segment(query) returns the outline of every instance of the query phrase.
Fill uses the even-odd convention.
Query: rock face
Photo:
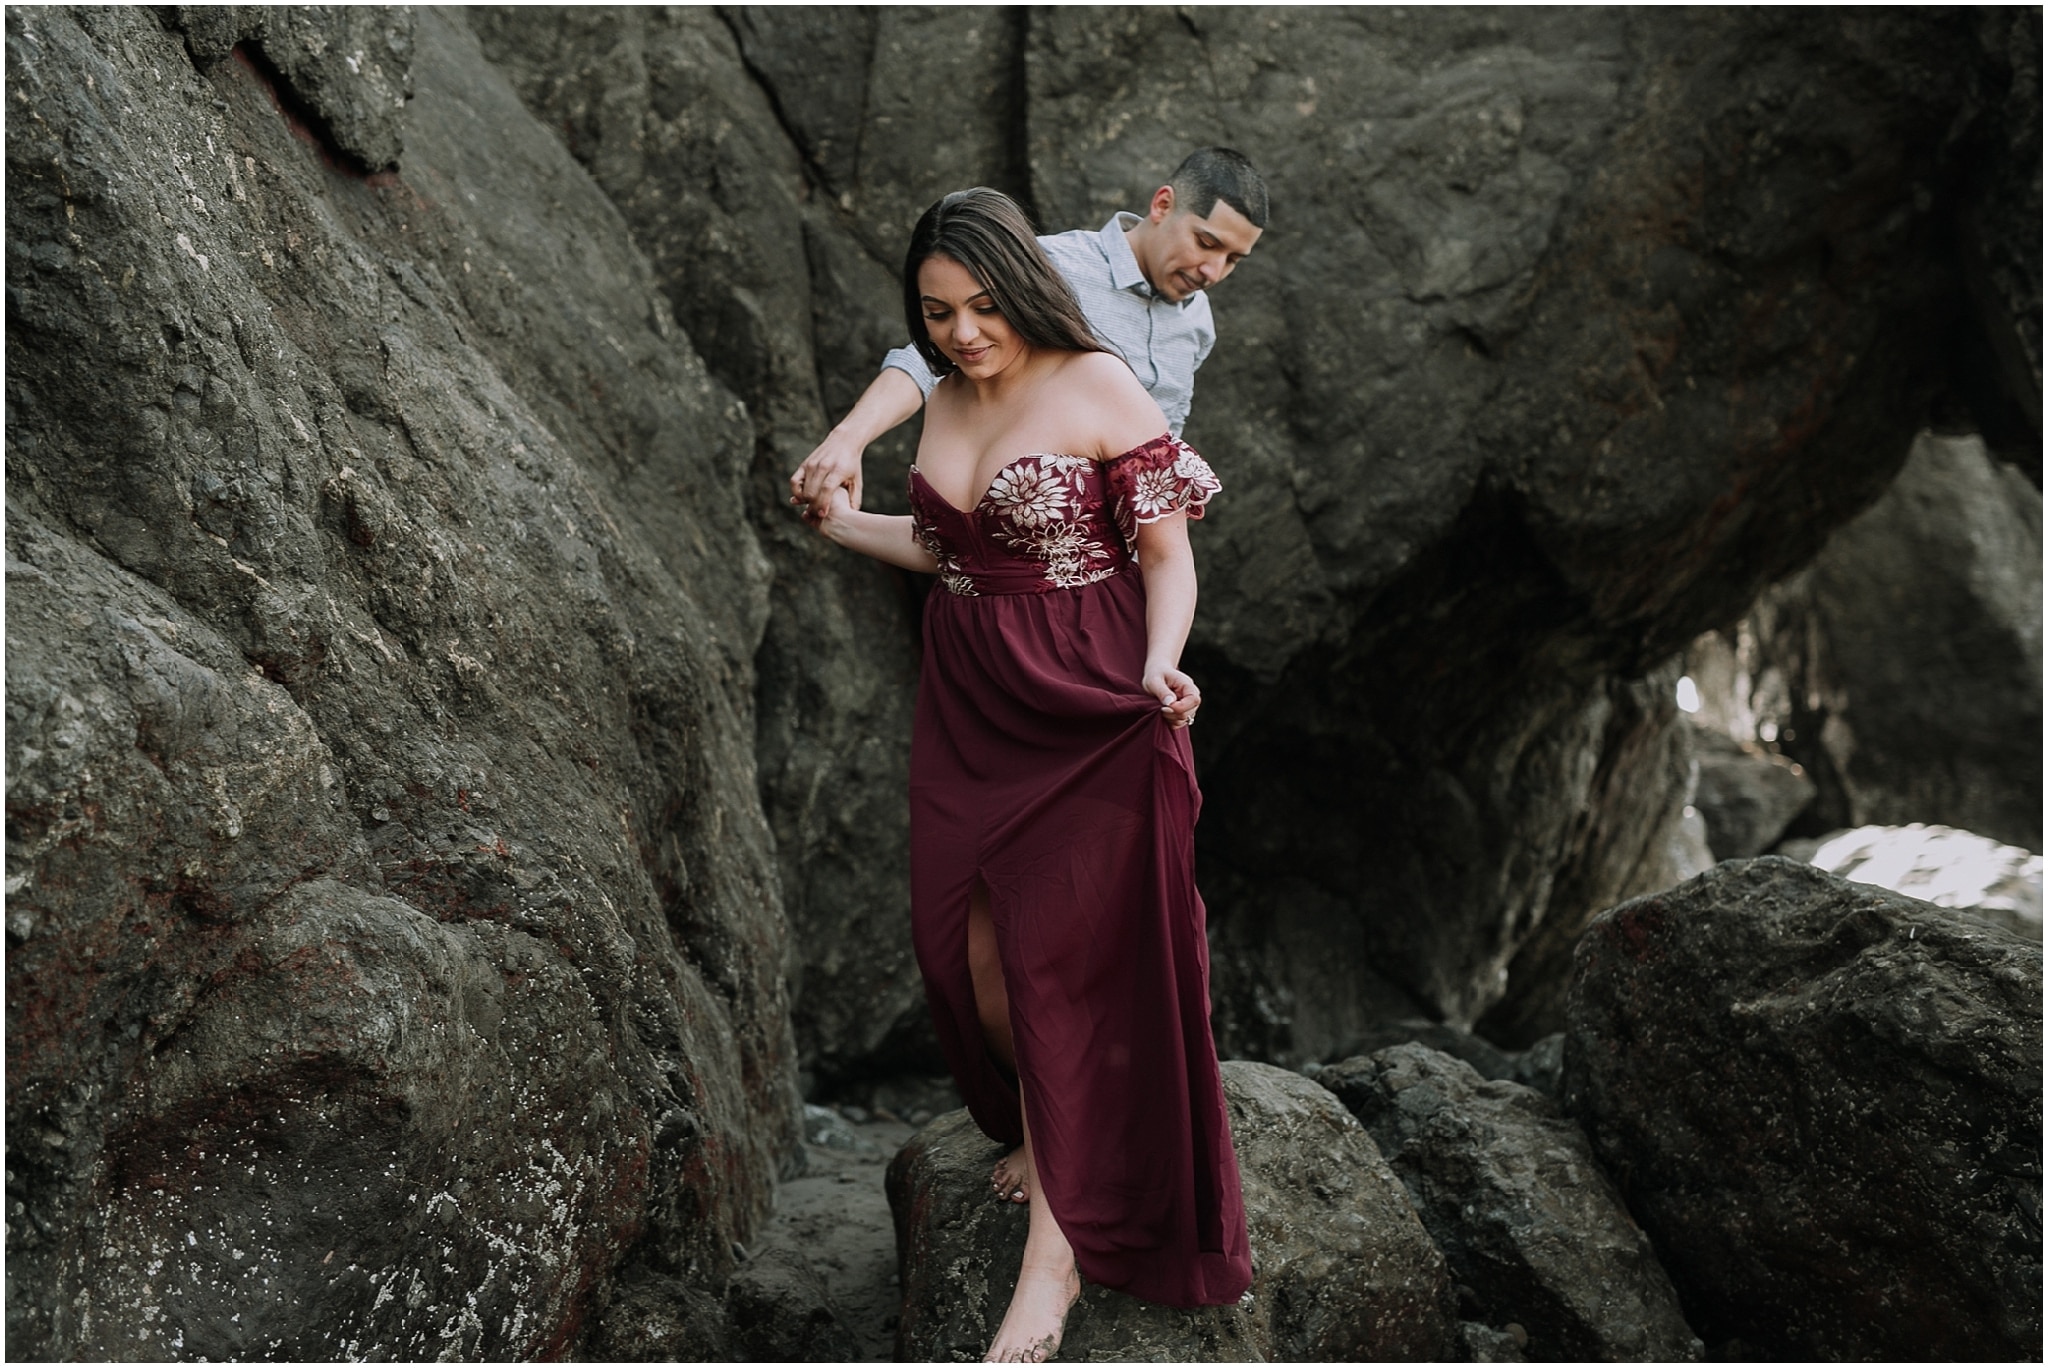
[[[1452,1346],[1451,1298],[1444,1263],[1368,1135],[1326,1090],[1296,1075],[1265,1065],[1229,1060],[1222,1067],[1244,1190],[1255,1275],[1252,1306],[1183,1312],[1087,1285],[1069,1320],[1059,1357],[1065,1361],[1180,1361],[1442,1359]],[[888,1174],[905,1299],[896,1352],[900,1361],[975,1361],[984,1352],[1009,1302],[1025,1239],[1026,1211],[989,1199],[987,1171],[1002,1152],[960,1110],[932,1123],[900,1151]]]
[[[1968,168],[1957,214],[1959,253],[1972,321],[1952,352],[1951,382],[1995,452],[2027,471],[2037,490],[2041,485],[2042,439],[2041,265],[2042,179],[2042,16],[2036,8],[1987,9],[1974,16],[1980,62],[1976,103],[1980,112],[1963,135],[1974,143],[1973,155],[1958,160]]]
[[[923,1032],[904,924],[902,760],[918,588],[808,542],[787,517],[780,481],[901,336],[890,275],[914,214],[941,191],[980,181],[1016,192],[1049,227],[1090,226],[1141,200],[1190,146],[1218,140],[1249,152],[1273,183],[1274,230],[1216,298],[1221,342],[1203,372],[1188,437],[1216,461],[1227,490],[1198,536],[1205,596],[1187,661],[1210,697],[1201,860],[1217,950],[1217,1025],[1228,1050],[1287,1062],[1324,1057],[1378,1017],[1479,1018],[1514,1044],[1557,1029],[1570,946],[1594,909],[1670,882],[1688,770],[1662,664],[1700,630],[1732,618],[1885,486],[1922,416],[1962,294],[1937,185],[1956,157],[2000,155],[2025,136],[2013,42],[1989,42],[1973,15],[1922,12],[1398,11],[816,10],[736,7],[718,11],[503,10],[477,16],[488,49],[618,204],[692,335],[759,420],[751,508],[777,576],[758,672],[761,776],[802,961],[796,1031],[820,1085],[917,1056]],[[905,442],[870,456],[870,506],[899,509]]]
[[[1766,1358],[1996,1359],[2033,1357],[2040,1345],[2041,949],[1944,910],[1775,857],[1726,864],[1678,889],[1622,905],[1595,921],[1579,951],[1566,1053],[1567,1109],[1585,1124],[1596,1151],[1656,1244],[1692,1324],[1717,1353]]]
[[[1723,706],[1741,727],[1762,728],[1815,779],[1819,791],[1802,835],[1847,827],[1924,822],[1956,827],[2041,853],[2041,494],[2016,468],[1992,461],[1980,440],[1921,437],[1899,479],[1874,507],[1835,534],[1810,569],[1772,588],[1730,637],[1696,644],[1694,655],[1734,657],[1717,667],[1735,696]]]
[[[10,1349],[25,1357],[544,1357],[600,1347],[607,1308],[650,1286],[673,1291],[648,1352],[692,1358],[690,1325],[714,1325],[733,1246],[765,1212],[776,1166],[796,1142],[794,1059],[781,976],[788,944],[751,764],[752,659],[767,610],[766,567],[741,508],[749,423],[681,335],[611,205],[484,59],[459,18],[296,11],[225,57],[193,35],[231,31],[247,17],[94,8],[8,11],[8,1320]],[[332,85],[300,79],[279,28],[404,35],[364,51],[363,107],[409,87],[399,171],[367,179],[296,110],[347,114]]]
[[[907,933],[907,741],[914,690],[921,581],[824,544],[788,510],[786,476],[857,396],[903,329],[893,270],[916,214],[943,190],[991,177],[973,158],[1000,126],[1002,106],[962,97],[973,114],[942,141],[904,141],[902,100],[931,81],[969,92],[1012,31],[996,11],[850,11],[578,8],[476,10],[471,22],[537,115],[561,134],[623,214],[681,322],[757,420],[747,495],[751,518],[773,569],[771,617],[756,656],[760,793],[777,839],[782,890],[801,955],[793,973],[795,1026],[808,1070],[828,1087],[864,1070],[937,1066]],[[902,512],[911,433],[870,453],[866,508]]]
[[[1525,1334],[1518,1348],[1527,1360],[1664,1361],[1698,1359],[1702,1346],[1685,1323],[1669,1279],[1594,1156],[1584,1133],[1544,1095],[1513,1082],[1487,1080],[1466,1063],[1418,1044],[1405,1044],[1329,1066],[1316,1075],[1370,1130],[1386,1160],[1406,1186],[1432,1238],[1445,1255],[1455,1280],[1474,1294],[1460,1314],[1480,1313],[1486,1326],[1519,1325]]]

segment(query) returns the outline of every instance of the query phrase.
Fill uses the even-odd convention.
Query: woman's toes
[[[1022,1204],[1029,1200],[1027,1173],[1020,1150],[1004,1157],[994,1166],[991,1175],[992,1192],[998,1200]]]

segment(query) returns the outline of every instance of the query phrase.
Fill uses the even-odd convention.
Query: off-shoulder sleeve
[[[1200,520],[1210,499],[1221,490],[1220,483],[1211,467],[1198,453],[1170,433],[1103,463],[1117,523],[1126,541],[1135,547],[1136,527],[1181,512]]]

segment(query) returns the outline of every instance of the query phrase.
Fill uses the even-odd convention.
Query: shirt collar
[[[1146,279],[1125,236],[1126,229],[1142,221],[1138,215],[1120,211],[1111,216],[1100,232],[1101,244],[1110,268],[1112,285],[1119,289],[1137,289],[1148,298],[1155,293]]]

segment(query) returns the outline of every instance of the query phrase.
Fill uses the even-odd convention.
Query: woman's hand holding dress
[[[1196,575],[1188,534],[1185,512],[1138,524],[1136,531],[1137,558],[1146,592],[1147,655],[1142,682],[1143,690],[1162,701],[1162,714],[1175,728],[1191,725],[1201,701],[1200,689],[1177,664],[1192,622],[1196,601]]]
[[[1191,678],[1176,667],[1166,666],[1149,666],[1142,684],[1145,690],[1162,701],[1162,714],[1175,728],[1191,725],[1201,700],[1200,691]]]

